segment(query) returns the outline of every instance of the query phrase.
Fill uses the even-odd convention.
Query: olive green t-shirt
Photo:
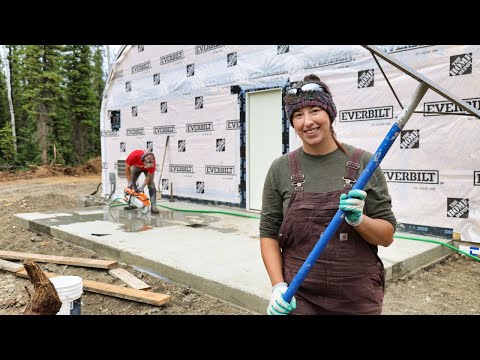
[[[262,200],[262,208],[260,222],[260,237],[277,238],[291,195],[294,191],[290,177],[290,171],[287,153],[273,161],[265,178]],[[342,179],[345,174],[345,165],[350,158],[339,148],[327,155],[311,155],[304,152],[300,146],[298,157],[301,168],[305,176],[305,181],[303,188],[305,192],[329,192],[338,190],[343,188],[345,183]],[[386,179],[379,165],[363,190],[368,194],[365,200],[364,213],[372,218],[380,218],[390,222],[396,229],[396,220],[392,211],[391,198],[389,194]],[[372,157],[371,153],[364,151],[360,161],[360,167],[357,177],[358,178]],[[343,144],[350,155],[355,148],[347,144]]]

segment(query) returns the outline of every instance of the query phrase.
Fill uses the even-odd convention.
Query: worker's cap
[[[154,156],[153,152],[145,152],[142,156],[141,158],[143,163],[154,163],[155,161],[155,154]]]

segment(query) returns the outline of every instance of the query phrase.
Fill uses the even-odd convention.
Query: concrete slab
[[[159,215],[142,214],[137,210],[126,210],[122,207],[95,207],[39,213],[24,213],[15,215],[15,221],[28,229],[55,237],[95,251],[101,256],[139,267],[218,298],[228,301],[255,312],[264,313],[269,301],[271,286],[261,258],[258,234],[258,214],[224,207],[216,207],[177,201],[173,203],[161,202]],[[379,254],[385,264],[387,281],[398,278],[440,259],[451,251],[447,247],[436,244],[401,239],[397,239],[389,248],[379,248]],[[429,238],[450,244],[451,240]],[[185,210],[175,211],[161,206]],[[232,212],[240,216],[228,215]]]

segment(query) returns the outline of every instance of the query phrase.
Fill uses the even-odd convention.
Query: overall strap
[[[292,185],[294,187],[295,191],[302,191],[304,190],[302,186],[302,185],[305,181],[305,177],[303,173],[302,172],[300,164],[298,160],[298,157],[299,149],[296,149],[288,154],[288,158],[290,170]]]
[[[355,148],[351,156],[349,161],[347,161],[345,169],[345,174],[343,178],[342,178],[345,182],[344,188],[345,187],[352,187],[352,184],[356,182],[357,177],[359,168],[360,168],[360,160],[364,151],[364,150],[357,148]]]

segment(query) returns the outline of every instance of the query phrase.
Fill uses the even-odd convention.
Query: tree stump
[[[54,286],[36,263],[31,260],[23,260],[23,264],[30,279],[34,286],[34,293],[26,307],[23,315],[56,315],[62,306],[62,303]]]

